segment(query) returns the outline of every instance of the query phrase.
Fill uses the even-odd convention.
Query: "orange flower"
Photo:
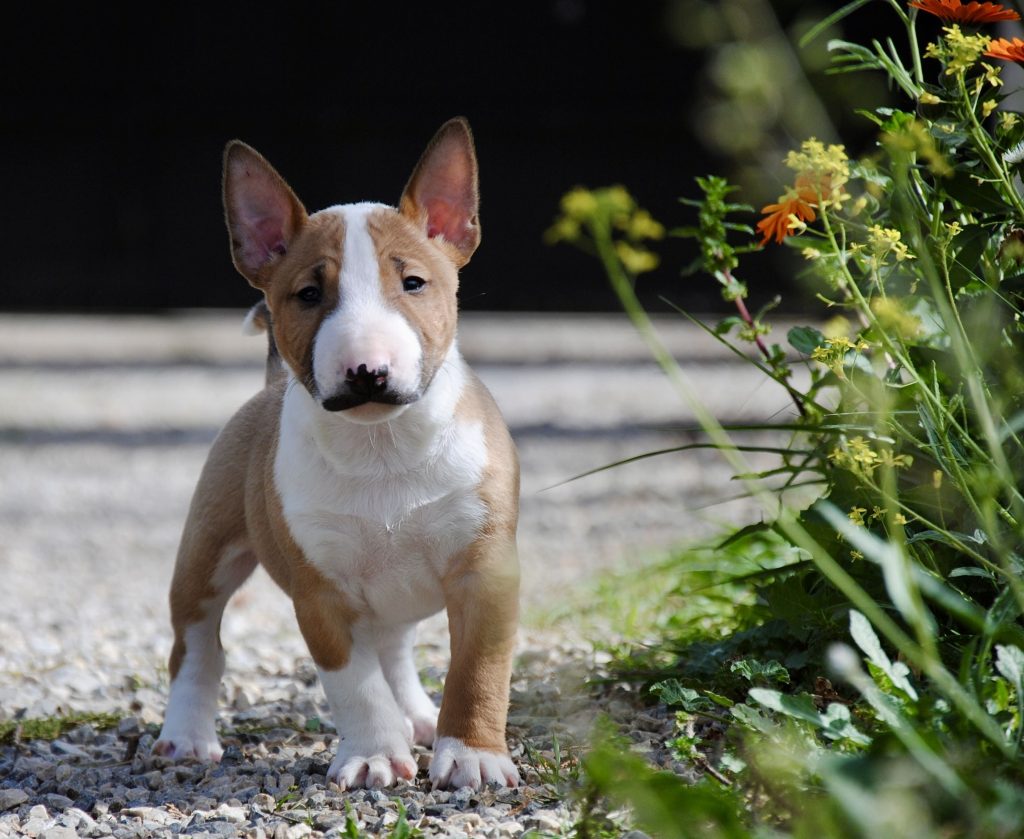
[[[1024,62],[1024,41],[1019,38],[1015,38],[1011,40],[1005,39],[993,39],[985,53],[986,56],[998,59],[1019,62]]]
[[[909,5],[934,15],[946,21],[969,24],[979,24],[1001,21],[1020,20],[1019,14],[996,3],[988,2],[975,2],[963,3],[959,0],[912,0]]]
[[[757,225],[757,229],[763,236],[761,244],[765,244],[774,237],[776,242],[781,244],[790,233],[791,215],[803,222],[815,221],[816,215],[815,210],[810,201],[814,200],[805,192],[801,192],[794,195],[783,196],[778,203],[766,205],[762,208],[762,212],[767,214]]]

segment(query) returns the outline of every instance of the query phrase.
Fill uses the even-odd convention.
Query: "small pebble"
[[[28,794],[20,789],[0,789],[0,812],[6,811],[19,806],[29,800]]]
[[[77,831],[73,828],[65,826],[55,825],[43,830],[39,835],[39,839],[77,839],[78,835]]]

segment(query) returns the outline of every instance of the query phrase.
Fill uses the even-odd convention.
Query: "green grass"
[[[0,722],[0,744],[11,744],[19,741],[38,740],[56,740],[77,727],[88,724],[99,730],[105,730],[116,728],[121,718],[119,714],[80,712],[44,718],[31,718],[19,720],[11,720]]]

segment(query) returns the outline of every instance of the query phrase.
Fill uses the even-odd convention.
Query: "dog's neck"
[[[389,420],[371,424],[353,422],[340,412],[327,412],[291,373],[284,397],[283,421],[305,434],[319,450],[324,459],[340,473],[355,475],[393,474],[414,471],[438,456],[450,442],[452,425],[456,422],[456,409],[467,380],[467,369],[454,341],[442,365],[422,397]]]

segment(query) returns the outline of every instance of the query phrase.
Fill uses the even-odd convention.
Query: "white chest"
[[[485,509],[476,492],[486,460],[482,425],[451,418],[432,434],[412,409],[390,423],[367,427],[354,425],[304,403],[305,395],[292,388],[285,400],[275,465],[275,482],[291,535],[310,562],[347,595],[355,608],[375,623],[398,623],[419,620],[444,607],[440,582],[452,557],[472,542],[484,521]]]

